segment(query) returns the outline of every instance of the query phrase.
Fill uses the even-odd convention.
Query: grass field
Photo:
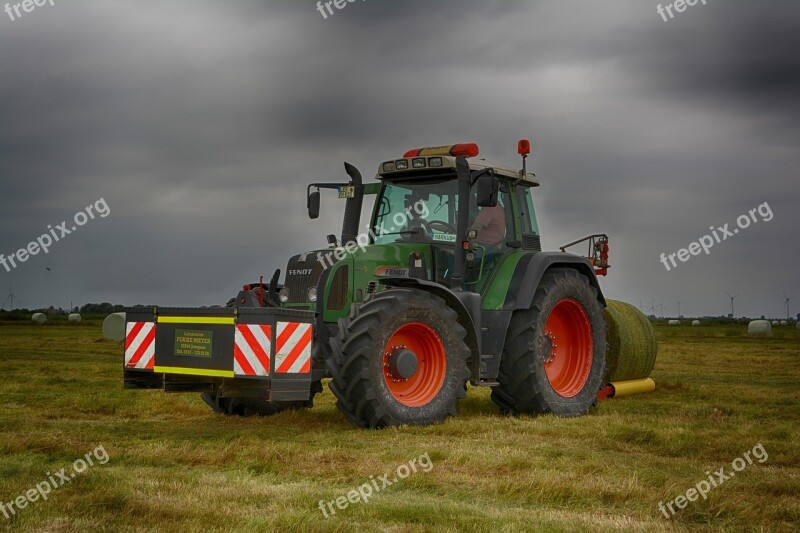
[[[501,531],[655,531],[666,530],[787,531],[800,529],[800,330],[784,326],[775,339],[747,339],[744,327],[657,327],[661,350],[653,376],[659,388],[652,394],[604,401],[588,416],[576,419],[500,417],[486,390],[471,388],[458,416],[439,426],[369,431],[355,429],[337,412],[329,390],[317,398],[315,409],[264,418],[233,419],[213,414],[196,395],[169,395],[159,391],[126,391],[122,389],[121,344],[101,339],[99,320],[76,324],[54,323],[43,326],[0,323],[0,501],[8,503],[63,468],[69,474],[74,461],[103,446],[109,461],[92,466],[52,492],[6,518],[0,513],[0,528],[49,531],[116,530]],[[318,506],[389,473],[426,453],[431,465],[374,494],[369,503],[354,503],[327,519]],[[657,505],[673,500],[721,468],[733,473],[732,462],[761,443],[769,459],[751,464],[667,520]]]

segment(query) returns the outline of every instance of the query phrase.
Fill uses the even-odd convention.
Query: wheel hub
[[[396,329],[391,335],[382,352],[382,371],[387,390],[397,402],[407,407],[418,408],[425,406],[435,399],[445,384],[448,366],[444,342],[434,329],[424,323],[416,322],[408,322]]]
[[[386,353],[384,365],[387,373],[387,377],[397,381],[407,380],[415,375],[418,369],[419,363],[416,353],[411,350],[407,349],[405,345],[399,346],[392,346],[392,350]]]
[[[548,331],[546,331],[543,338],[543,350],[544,362],[545,364],[550,363],[554,360],[557,355],[557,346],[555,335]]]

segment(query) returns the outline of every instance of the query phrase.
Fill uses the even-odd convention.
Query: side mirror
[[[497,205],[498,201],[499,179],[492,173],[479,177],[477,183],[477,206],[482,207],[494,207]]]
[[[308,214],[310,219],[316,219],[319,217],[320,207],[320,191],[314,191],[309,194],[307,202]]]

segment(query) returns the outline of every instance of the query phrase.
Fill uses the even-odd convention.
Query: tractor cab
[[[432,282],[470,292],[482,292],[492,275],[508,256],[521,249],[538,251],[540,247],[539,233],[533,208],[531,188],[540,185],[532,174],[474,160],[480,151],[475,143],[411,150],[400,159],[385,162],[380,166],[377,178],[382,183],[375,202],[371,226],[375,246],[418,243],[426,244],[429,252],[424,254]],[[457,259],[463,252],[463,274],[455,282]],[[470,158],[459,175],[458,158]],[[459,224],[464,225],[465,231],[459,232]]]

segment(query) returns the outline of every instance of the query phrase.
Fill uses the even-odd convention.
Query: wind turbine
[[[726,290],[725,293],[730,299],[731,305],[731,318],[734,318],[734,299],[740,296],[740,294],[736,294],[735,296],[730,295]]]
[[[687,303],[676,299],[677,307],[677,312],[678,318],[681,318],[680,307],[682,303]]]
[[[662,296],[661,302],[657,307],[659,308],[659,312],[660,318],[663,318],[663,298]]]
[[[790,318],[790,311],[789,313],[790,305],[790,301],[796,298],[797,297],[787,297],[785,291],[783,294],[785,298],[785,303],[787,316],[787,320],[791,319]]]
[[[3,305],[3,308],[5,308],[5,304],[10,301],[10,306],[9,311],[12,311],[14,308],[13,304],[15,296],[13,293],[13,290],[11,286],[9,286],[9,293]]]

